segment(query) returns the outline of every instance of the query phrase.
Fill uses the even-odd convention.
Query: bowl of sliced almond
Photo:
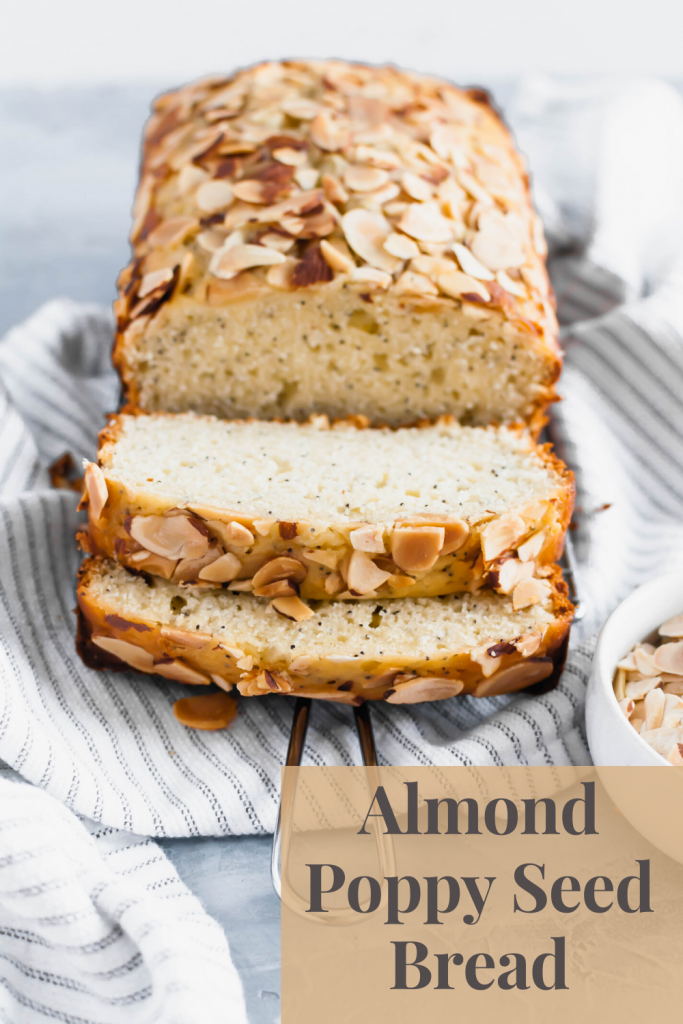
[[[683,587],[679,573],[671,573],[643,585],[622,602],[605,623],[598,640],[587,698],[586,720],[589,747],[595,765],[683,765]]]

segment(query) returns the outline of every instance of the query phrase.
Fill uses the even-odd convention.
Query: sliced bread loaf
[[[235,684],[243,696],[283,693],[356,703],[363,699],[408,703],[442,699],[459,693],[485,697],[511,692],[543,681],[550,686],[560,672],[572,611],[559,570],[554,568],[547,580],[535,581],[535,603],[515,612],[510,598],[487,591],[459,596],[352,603],[336,601],[321,602],[301,616],[298,597],[279,598],[270,604],[252,595],[184,587],[160,578],[148,579],[133,576],[117,563],[103,558],[89,558],[80,570],[77,594],[80,624],[78,647],[83,660],[92,668],[130,668],[192,684],[215,683],[228,691]]]
[[[86,471],[89,536],[81,538],[87,550],[114,558],[131,569],[193,585],[249,591],[264,597],[299,595],[308,599],[434,596],[492,586],[522,607],[526,584],[559,557],[573,505],[574,478],[546,447],[537,446],[523,429],[462,427],[449,418],[420,428],[375,429],[347,419],[331,427],[324,416],[307,423],[221,420],[189,414],[115,415],[101,435],[98,465],[89,464]]]

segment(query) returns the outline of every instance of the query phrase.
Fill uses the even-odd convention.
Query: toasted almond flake
[[[199,527],[199,521],[185,516],[166,517],[162,516],[143,516],[139,515],[132,518],[129,530],[130,534],[141,546],[157,555],[171,559],[201,559],[207,552],[209,544],[208,537]]]
[[[439,287],[444,293],[452,297],[459,297],[463,295],[472,296],[477,296],[482,302],[490,302],[490,294],[484,285],[479,281],[453,268],[444,274],[440,274],[437,279]]]
[[[349,272],[355,269],[356,265],[350,255],[347,255],[333,244],[322,238],[320,245],[320,250],[325,260],[332,269],[344,273]]]
[[[477,259],[468,248],[460,243],[453,243],[452,249],[457,258],[464,273],[471,277],[483,281],[495,279],[495,274],[493,273]]]
[[[401,168],[401,160],[397,153],[390,150],[379,148],[364,144],[357,145],[353,152],[353,158],[358,163],[366,163],[376,167],[380,167],[391,170]]]
[[[350,592],[355,595],[363,595],[373,592],[387,580],[390,574],[380,569],[364,551],[354,550],[349,561],[347,576],[347,585]]]
[[[312,141],[323,150],[332,152],[345,148],[349,140],[349,128],[347,120],[339,117],[327,109],[321,109],[311,121],[310,132]]]
[[[350,164],[344,170],[343,180],[346,187],[352,191],[363,193],[375,191],[385,185],[389,180],[389,176],[386,170],[368,165]]]
[[[213,256],[209,266],[210,273],[219,278],[229,280],[245,269],[260,266],[268,266],[285,262],[285,258],[283,254],[265,246],[248,244],[220,248]]]
[[[316,168],[302,167],[295,171],[294,175],[294,179],[301,189],[311,190],[317,185],[319,177],[319,172]]]
[[[283,112],[293,119],[309,121],[316,117],[320,110],[320,104],[304,98],[295,97],[283,100],[280,105]]]
[[[273,150],[272,155],[277,161],[287,166],[300,167],[306,163],[308,159],[308,155],[306,150],[296,149],[289,147],[284,147]]]
[[[658,675],[658,669],[655,664],[654,653],[647,650],[642,646],[637,646],[633,653],[636,669],[642,676],[649,677]]]
[[[532,579],[534,572],[534,566],[532,562],[524,562],[514,558],[510,558],[505,560],[497,571],[498,581],[498,585],[494,588],[500,593],[506,594],[511,594],[518,584],[527,579]]]
[[[370,267],[355,267],[351,274],[351,280],[355,281],[374,288],[385,289],[391,285],[392,281],[391,275],[383,271]]]
[[[277,521],[273,519],[260,519],[253,521],[253,528],[262,536],[267,536],[275,523]]]
[[[667,757],[668,762],[675,766],[683,766],[683,742],[675,742],[671,748]]]
[[[659,635],[666,637],[683,637],[683,614],[672,617],[669,619],[658,628]]]
[[[230,581],[227,588],[228,590],[238,592],[249,592],[253,591],[252,579],[247,579],[245,580],[239,580]]]
[[[654,655],[654,664],[659,671],[669,673],[673,675],[683,676],[683,641],[679,641],[664,644],[657,648]]]
[[[135,645],[117,638],[92,635],[92,642],[98,647],[106,651],[137,670],[143,672],[150,673],[154,671],[153,662],[153,656],[145,650]]]
[[[201,570],[199,573],[199,579],[219,583],[228,582],[236,578],[241,568],[240,560],[232,553],[226,553]]]
[[[546,537],[545,531],[542,530],[533,535],[526,541],[517,548],[518,554],[522,562],[529,562],[534,560],[540,553],[543,547]]]
[[[217,674],[211,673],[210,677],[213,682],[226,692],[230,692],[234,688],[234,684],[228,681],[223,677]]]
[[[524,657],[529,657],[537,651],[541,644],[542,639],[541,634],[535,632],[531,632],[514,641],[515,646],[518,652]]]
[[[245,652],[240,648],[229,646],[221,642],[221,647],[227,651],[231,656],[237,660],[241,659],[245,656]]]
[[[635,708],[635,703],[633,699],[625,698],[619,701],[619,706],[621,710],[627,719],[631,719],[630,718]]]
[[[287,597],[279,597],[271,601],[271,605],[280,615],[297,622],[304,621],[314,615],[313,610],[309,607],[297,596],[289,596]]]
[[[491,697],[514,692],[546,679],[552,674],[554,667],[551,658],[531,659],[511,666],[498,672],[493,679],[484,680],[477,685],[473,695],[477,697]]]
[[[215,639],[212,634],[203,632],[186,630],[169,627],[161,627],[160,634],[162,638],[167,639],[178,645],[195,649],[201,649],[205,648],[210,644],[215,644]]]
[[[324,588],[327,594],[331,596],[337,594],[344,589],[345,583],[340,573],[334,570],[325,580]]]
[[[83,464],[85,471],[84,478],[89,501],[89,516],[95,523],[99,520],[108,500],[108,488],[102,469],[96,464],[83,459]]]
[[[173,277],[173,269],[169,267],[164,267],[146,274],[142,278],[138,292],[138,298],[143,298],[152,292],[157,288],[171,281]]]
[[[203,169],[192,163],[188,163],[182,167],[178,176],[178,188],[182,195],[186,195],[199,185],[208,180],[209,176]]]
[[[464,683],[459,680],[452,680],[439,677],[415,677],[412,679],[395,685],[387,692],[386,701],[393,704],[408,704],[442,700],[455,696],[464,689]]]
[[[486,190],[468,170],[460,169],[458,173],[458,180],[462,187],[480,204],[491,206],[493,202],[492,198]]]
[[[407,572],[417,572],[431,569],[439,557],[445,538],[445,528],[441,526],[407,526],[394,528],[391,538],[391,552],[394,562],[402,569]]]
[[[342,229],[349,245],[354,252],[374,268],[384,271],[390,274],[400,266],[400,260],[385,251],[383,246],[391,231],[389,223],[381,213],[358,208],[347,212],[342,218]]]
[[[439,124],[432,129],[429,139],[430,146],[439,157],[444,160],[450,160],[458,164],[464,159],[464,151],[462,130],[453,125]]]
[[[499,284],[507,291],[511,294],[524,299],[528,298],[528,291],[523,282],[512,279],[503,269],[496,273],[496,278]]]
[[[321,182],[326,198],[333,203],[345,204],[349,198],[348,193],[336,176],[329,174],[323,174]]]
[[[205,251],[212,253],[220,249],[225,245],[226,239],[225,231],[216,228],[212,228],[198,234],[197,239],[198,245]]]
[[[284,254],[292,248],[295,243],[295,239],[278,234],[274,232],[269,232],[259,237],[259,243]]]
[[[364,524],[363,526],[351,531],[349,535],[350,543],[354,549],[371,553],[384,553],[385,549],[383,535],[383,525]]]
[[[243,671],[252,671],[254,664],[254,659],[252,655],[245,655],[235,662],[237,667],[238,668]]]
[[[551,586],[546,580],[532,579],[524,580],[517,584],[512,593],[513,611],[517,611],[546,600],[551,595]]]
[[[313,658],[308,655],[299,655],[290,662],[288,672],[300,675],[307,675],[313,662]]]
[[[409,206],[401,218],[399,226],[408,235],[418,240],[437,243],[450,241],[453,236],[453,226],[442,214],[436,201],[429,201],[422,203],[414,203]]]
[[[392,232],[387,238],[383,244],[385,251],[401,260],[411,259],[420,255],[420,250],[417,244],[411,239],[405,235],[397,232]]]
[[[483,675],[487,678],[495,673],[500,669],[501,661],[500,657],[492,657],[488,652],[491,647],[496,643],[492,639],[487,641],[471,650],[470,655],[471,660],[479,665],[482,669]]]
[[[235,521],[224,523],[211,520],[207,522],[207,526],[219,534],[224,544],[241,548],[246,548],[251,546],[254,542],[254,536],[245,526]]]
[[[306,568],[299,560],[286,556],[276,556],[265,563],[254,575],[252,581],[254,588],[259,588],[276,581],[289,580],[295,583],[302,583],[308,573]]]
[[[259,597],[273,598],[297,595],[297,591],[294,585],[288,579],[276,581],[259,587],[254,587],[253,593]]]
[[[304,549],[303,554],[306,559],[313,562],[324,566],[331,569],[335,569],[342,554],[341,550],[309,549]]]
[[[266,282],[271,287],[283,290],[290,290],[294,289],[293,280],[294,273],[300,261],[293,258],[287,258],[284,262],[270,267],[266,275]]]
[[[224,693],[216,693],[181,699],[173,703],[173,711],[177,720],[186,727],[208,731],[213,731],[226,728],[232,722],[236,715],[238,706],[237,701]],[[213,682],[217,682],[218,678],[212,675]],[[224,688],[232,685],[224,684]]]
[[[482,550],[485,561],[490,562],[504,554],[508,551],[527,533],[528,527],[521,517],[513,513],[506,513],[486,525],[481,534]]]
[[[665,702],[665,696],[660,688],[652,688],[646,695],[644,699],[645,709],[645,728],[649,730],[659,728],[663,721]]]
[[[410,270],[419,273],[424,274],[434,280],[438,279],[438,275],[456,271],[456,266],[453,260],[444,257],[429,255],[421,255],[411,259]]]
[[[508,218],[498,210],[490,210],[482,214],[479,219],[479,229],[475,234],[470,244],[471,251],[482,264],[494,271],[522,267],[526,260],[524,250]]]
[[[205,182],[199,186],[195,195],[195,203],[203,212],[210,213],[225,209],[233,202],[233,194],[232,187],[225,180],[211,180]]]
[[[405,171],[401,178],[401,184],[403,189],[411,198],[421,202],[427,201],[431,199],[433,195],[433,187],[423,178],[409,171]]]
[[[424,275],[415,273],[411,271],[405,271],[399,278],[396,283],[396,290],[398,294],[403,294],[421,296],[434,296],[438,295],[438,289],[430,279]]]
[[[147,241],[150,247],[170,247],[182,243],[187,236],[198,228],[200,222],[194,217],[176,217],[161,222],[149,235]]]

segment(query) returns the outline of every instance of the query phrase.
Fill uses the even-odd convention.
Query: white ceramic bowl
[[[683,612],[683,583],[680,572],[660,576],[638,588],[623,601],[606,621],[599,636],[587,693],[586,722],[588,744],[595,766],[617,765],[658,766],[667,765],[666,760],[641,738],[625,717],[619,707],[613,691],[613,678],[617,662],[629,652],[636,643],[647,639],[666,620]]]

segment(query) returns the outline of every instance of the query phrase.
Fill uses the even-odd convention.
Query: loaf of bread
[[[115,358],[129,406],[151,411],[194,411],[232,418],[247,416],[305,419],[318,412],[334,417],[357,414],[394,426],[449,413],[465,424],[526,422],[535,433],[541,428],[560,368],[557,328],[545,266],[543,232],[531,204],[525,166],[499,116],[481,90],[460,90],[436,78],[336,61],[264,63],[229,77],[204,80],[158,98],[147,130],[132,232],[133,260],[121,276]]]
[[[190,414],[114,415],[100,437],[99,464],[86,465],[89,532],[81,541],[88,551],[116,558],[130,569],[197,586],[250,590],[263,597],[300,595],[304,599],[432,596],[493,586],[519,604],[533,579],[559,557],[573,505],[573,475],[523,429],[462,427],[449,418],[411,428],[369,428],[349,418],[331,425],[322,415],[308,422],[227,421]]]
[[[81,568],[78,585],[79,633],[78,648],[86,664],[94,668],[134,669],[191,684],[215,683],[228,691],[234,684],[245,697],[281,693],[357,703],[363,699],[384,699],[397,704],[443,699],[460,693],[486,697],[510,692],[541,682],[551,685],[561,669],[572,611],[559,570],[554,569],[546,581],[535,581],[539,589],[534,604],[515,612],[511,599],[488,590],[460,596],[359,602],[327,601],[299,616],[299,597],[284,597],[269,603],[252,595],[185,587],[164,579],[133,577],[116,562],[89,557]]]

